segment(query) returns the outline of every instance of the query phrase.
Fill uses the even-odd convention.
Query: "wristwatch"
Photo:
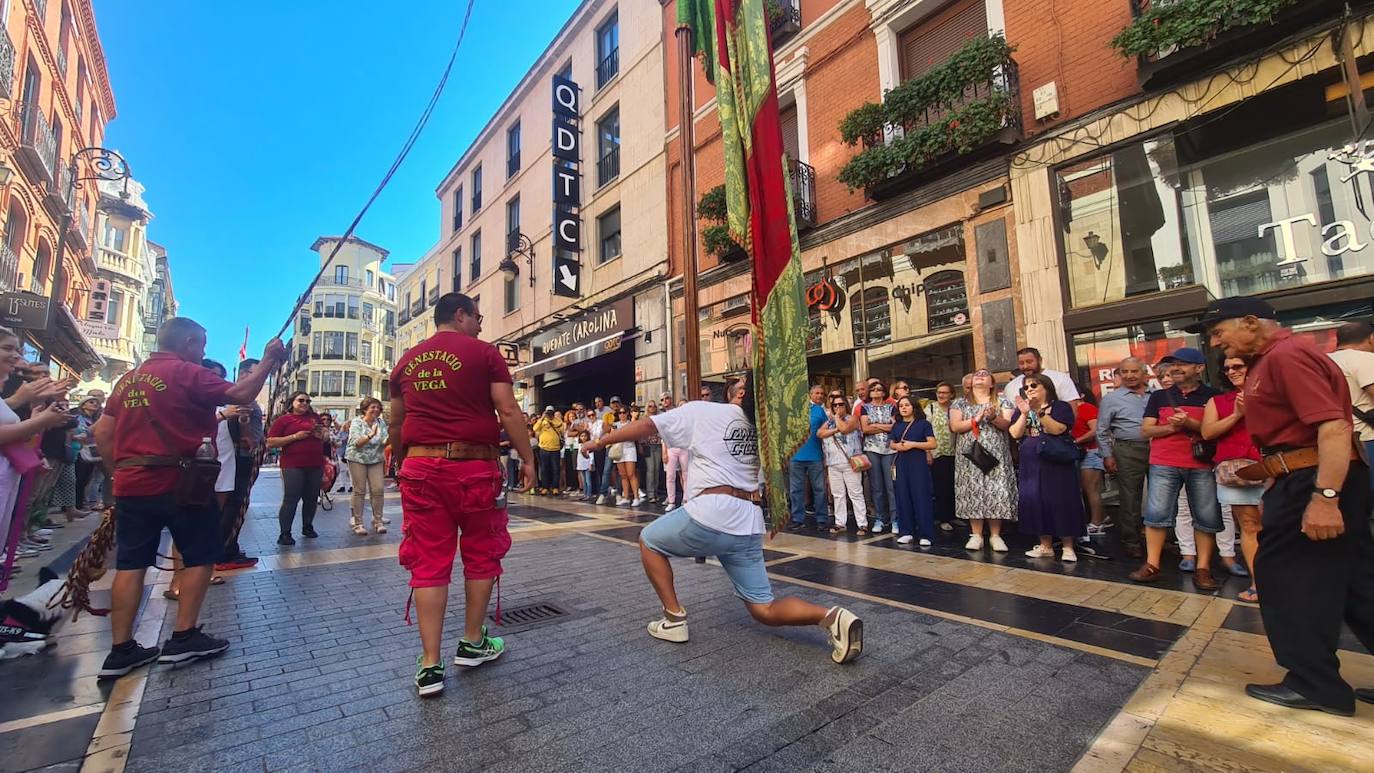
[[[1313,494],[1321,497],[1327,500],[1335,500],[1339,498],[1339,492],[1337,489],[1329,488],[1314,488]]]

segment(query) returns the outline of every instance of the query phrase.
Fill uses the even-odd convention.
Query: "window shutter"
[[[954,2],[904,31],[899,38],[901,57],[901,78],[905,80],[920,76],[949,57],[971,38],[988,33],[984,0],[956,0]]]
[[[793,160],[800,160],[799,153],[799,132],[797,108],[794,104],[782,110],[780,116],[784,150],[788,157]]]

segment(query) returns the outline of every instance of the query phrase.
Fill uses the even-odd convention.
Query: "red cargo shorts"
[[[443,586],[450,583],[456,551],[461,553],[464,579],[469,580],[496,579],[501,573],[501,560],[511,548],[506,509],[494,506],[503,486],[498,462],[491,460],[447,460],[436,458],[409,458],[402,463],[399,476],[403,512],[402,539],[398,553],[399,563],[411,572],[410,588]]]

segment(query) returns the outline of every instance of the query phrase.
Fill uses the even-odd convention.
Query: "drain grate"
[[[539,602],[502,610],[501,628],[505,631],[517,628],[525,629],[561,620],[572,616],[569,611],[555,604],[546,602]],[[491,619],[495,622],[494,614]]]

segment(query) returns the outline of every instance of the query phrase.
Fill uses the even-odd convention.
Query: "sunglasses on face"
[[[309,399],[305,398],[298,398],[296,402],[306,404],[310,404],[313,402]]]
[[[1228,372],[1239,372],[1247,370],[1247,366],[1243,364],[1236,365],[1223,365],[1223,371]]]

